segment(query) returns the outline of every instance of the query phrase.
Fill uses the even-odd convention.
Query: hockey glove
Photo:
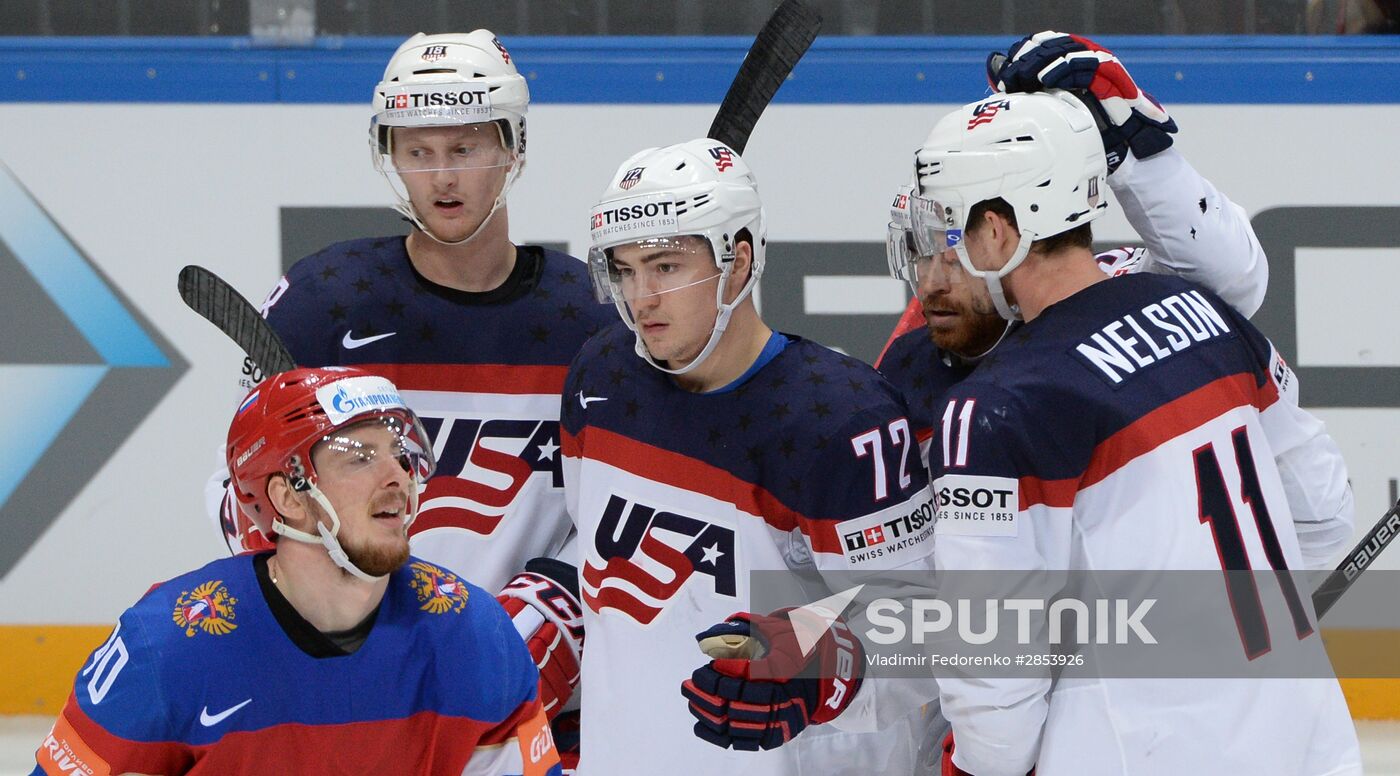
[[[526,563],[526,570],[511,580],[497,597],[527,645],[540,674],[540,700],[547,717],[552,720],[564,707],[578,685],[584,637],[582,611],[578,595],[577,569],[568,563],[550,558],[536,558]]]
[[[864,648],[839,618],[826,629],[809,652],[802,652],[786,609],[769,616],[739,613],[697,635],[702,651],[715,659],[695,671],[682,685],[682,695],[688,699],[690,712],[697,720],[693,730],[698,737],[720,747],[741,750],[773,749],[793,739],[808,725],[828,722],[838,716],[850,703],[862,684]]]
[[[988,78],[993,88],[1005,92],[1033,92],[1048,89],[1074,90],[1098,116],[1110,174],[1117,169],[1129,151],[1138,159],[1145,159],[1171,146],[1177,125],[1151,96],[1139,89],[1116,56],[1087,38],[1051,31],[1044,31],[1018,41],[1005,56],[994,52],[988,59]]]

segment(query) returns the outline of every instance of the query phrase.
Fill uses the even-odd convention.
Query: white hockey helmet
[[[890,206],[890,219],[887,225],[886,254],[891,276],[907,282],[917,296],[918,277],[914,260],[917,252],[913,239],[912,223],[910,215],[910,200],[915,188],[915,184],[906,184],[900,186]]]
[[[453,126],[491,122],[498,128],[505,155],[489,157],[482,163],[465,162],[461,168],[511,165],[511,169],[489,214],[482,220],[482,227],[504,202],[507,192],[525,165],[525,119],[530,97],[525,78],[519,74],[510,54],[493,33],[481,28],[470,33],[416,34],[400,45],[390,60],[375,91],[370,126],[370,141],[376,169],[386,176],[398,199],[396,209],[434,239],[413,208],[393,158],[393,127]],[[472,240],[476,232],[456,244]]]
[[[591,212],[591,246],[588,259],[594,290],[601,302],[613,302],[627,325],[637,332],[636,322],[611,259],[612,248],[631,243],[657,244],[689,237],[704,240],[717,271],[697,283],[719,276],[716,294],[717,317],[710,337],[700,355],[680,370],[663,367],[649,354],[638,332],[636,353],[655,367],[672,374],[683,374],[697,367],[714,350],[733,312],[754,290],[764,269],[766,242],[765,218],[754,175],[742,158],[728,146],[714,139],[703,138],[665,147],[646,149],[621,164]],[[742,230],[748,230],[752,253],[750,275],[736,298],[726,304],[723,293],[732,272],[739,235]]]
[[[916,155],[917,193],[911,211],[917,249],[922,255],[937,255],[953,247],[967,272],[983,279],[1000,314],[1011,321],[1020,318],[1019,310],[1006,300],[1001,281],[1021,264],[1035,240],[1047,238],[1092,221],[1106,211],[1106,165],[1102,142],[1092,114],[1075,96],[1061,89],[1035,93],[998,94],[953,111],[937,123]],[[1014,211],[1021,238],[1017,251],[1001,270],[979,271],[973,266],[961,237],[973,205],[997,198],[1005,200]]]

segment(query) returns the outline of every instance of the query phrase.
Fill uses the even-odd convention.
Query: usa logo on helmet
[[[640,181],[644,168],[638,167],[627,171],[623,177],[619,182],[619,187],[624,190],[628,190],[634,186]]]
[[[967,123],[967,129],[970,130],[980,125],[991,123],[1002,109],[1011,110],[1011,103],[1008,99],[999,101],[982,103],[973,108],[973,118]]]
[[[721,146],[709,149],[709,153],[716,161],[716,167],[719,172],[725,172],[733,166],[733,152],[729,149]]]
[[[503,60],[506,64],[510,64],[511,60],[511,57],[507,50],[499,40],[498,38],[493,37],[492,41],[493,45],[497,48],[501,55]]]

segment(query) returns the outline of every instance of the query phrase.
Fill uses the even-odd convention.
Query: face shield
[[[679,235],[681,236],[649,238],[606,248],[593,247],[589,253],[589,266],[595,294],[601,303],[613,302],[633,322],[637,307],[654,303],[658,297],[715,280],[723,274],[716,265],[708,237],[702,235]]]
[[[962,230],[949,227],[951,209],[934,200],[913,195],[910,199],[912,253],[906,278],[917,292],[921,281],[931,282],[936,286],[961,286],[968,281],[968,273],[960,261]]]
[[[917,294],[917,279],[916,270],[913,264],[917,253],[914,243],[913,231],[905,225],[892,221],[887,224],[886,251],[889,268],[892,277],[906,281]]]
[[[334,430],[322,438],[312,449],[314,467],[318,475],[334,472],[337,476],[354,476],[362,472],[375,470],[380,461],[391,460],[409,474],[418,486],[424,485],[434,472],[436,464],[429,438],[417,415],[392,413],[378,416]]]
[[[396,209],[434,240],[450,245],[464,244],[474,238],[505,201],[506,196],[523,165],[522,115],[492,105],[487,85],[466,82],[425,85],[407,84],[382,87],[377,98],[383,101],[371,120],[370,135],[374,165],[395,192]],[[495,171],[499,171],[500,181],[488,195],[495,198],[489,211],[466,238],[448,241],[433,233],[413,204],[410,188],[428,192],[446,176]],[[453,187],[459,191],[471,188],[464,180]]]

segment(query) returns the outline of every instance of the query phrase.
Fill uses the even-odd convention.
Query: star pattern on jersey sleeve
[[[333,322],[340,322],[346,318],[348,311],[346,307],[337,302],[328,309],[328,314]]]

